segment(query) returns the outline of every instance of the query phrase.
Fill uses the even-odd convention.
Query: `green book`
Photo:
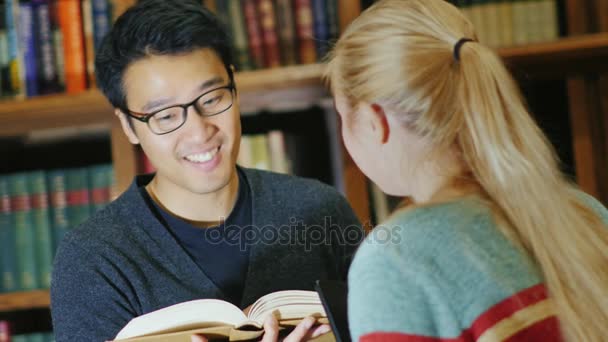
[[[36,257],[38,273],[39,288],[50,288],[53,253],[52,241],[51,224],[49,208],[49,194],[46,182],[46,176],[44,171],[35,171],[29,173],[29,190],[31,195],[31,199],[35,232],[36,236],[36,243],[35,243],[37,255]]]
[[[16,260],[16,232],[12,221],[11,199],[9,189],[10,179],[6,176],[0,176],[0,270],[1,274],[0,291],[5,292],[10,292],[18,290],[18,276]]]
[[[53,241],[53,251],[55,252],[60,242],[69,229],[70,225],[68,217],[67,204],[67,177],[65,169],[58,169],[47,172],[47,185],[50,196],[50,213]]]
[[[253,69],[251,58],[249,54],[249,45],[246,26],[245,25],[245,21],[240,0],[223,0],[219,3],[228,3],[228,15],[230,18],[230,23],[233,43],[235,51],[236,62],[238,71],[244,71]]]
[[[28,173],[17,173],[9,176],[10,182],[9,189],[10,187],[11,202],[13,213],[13,224],[16,231],[16,253],[18,277],[18,286],[19,290],[29,290],[36,289],[38,285],[38,274],[36,264],[36,233],[34,223],[34,217],[31,202],[31,196],[28,185]]]
[[[89,177],[91,185],[90,191],[91,203],[91,214],[105,207],[110,202],[111,180],[108,176],[109,176],[108,168],[112,168],[111,164],[102,164],[89,167]]]
[[[68,219],[71,230],[88,219],[91,213],[88,170],[86,168],[80,168],[70,169],[66,171],[67,189],[67,193]]]

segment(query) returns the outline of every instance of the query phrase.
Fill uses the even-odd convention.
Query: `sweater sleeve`
[[[93,256],[91,252],[84,248],[68,234],[61,244],[56,256],[55,260],[51,290],[51,311],[56,342],[79,341],[106,341],[114,339],[119,330],[135,315],[130,308],[126,295],[122,290],[126,284],[119,284],[120,271],[112,266],[99,255]]]
[[[450,326],[452,331],[459,331],[458,322],[452,319],[454,316],[446,300],[440,296],[431,272],[423,272],[420,266],[413,262],[405,264],[399,261],[404,258],[390,241],[384,242],[368,238],[362,245],[355,258],[349,273],[348,316],[350,333],[353,341],[423,341],[440,340],[438,334],[438,326]]]

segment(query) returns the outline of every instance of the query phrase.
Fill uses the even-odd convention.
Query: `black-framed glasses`
[[[212,89],[202,94],[187,104],[175,105],[158,110],[151,113],[142,113],[126,110],[127,115],[139,121],[146,123],[151,131],[157,135],[161,135],[173,132],[179,128],[187,121],[188,109],[192,105],[200,116],[213,116],[224,112],[233,106],[235,88],[232,82],[229,85]]]

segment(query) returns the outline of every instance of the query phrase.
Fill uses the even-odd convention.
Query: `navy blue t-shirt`
[[[228,218],[219,226],[207,228],[199,228],[184,220],[172,215],[152,200],[145,188],[141,188],[143,194],[151,208],[159,217],[164,224],[203,272],[224,292],[226,300],[240,307],[249,261],[249,244],[245,243],[246,230],[251,229],[252,219],[251,197],[246,178],[242,171],[237,169],[239,180],[238,196],[235,206]]]

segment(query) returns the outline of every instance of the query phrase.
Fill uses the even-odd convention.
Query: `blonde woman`
[[[608,341],[608,212],[598,201],[581,192],[560,173],[554,152],[526,109],[516,84],[494,52],[476,40],[474,28],[455,7],[441,0],[387,0],[377,2],[351,24],[337,43],[329,58],[326,74],[341,118],[344,143],[360,168],[388,194],[411,197],[414,204],[397,212],[374,231],[358,251],[349,274],[349,324],[353,339],[366,341]]]

